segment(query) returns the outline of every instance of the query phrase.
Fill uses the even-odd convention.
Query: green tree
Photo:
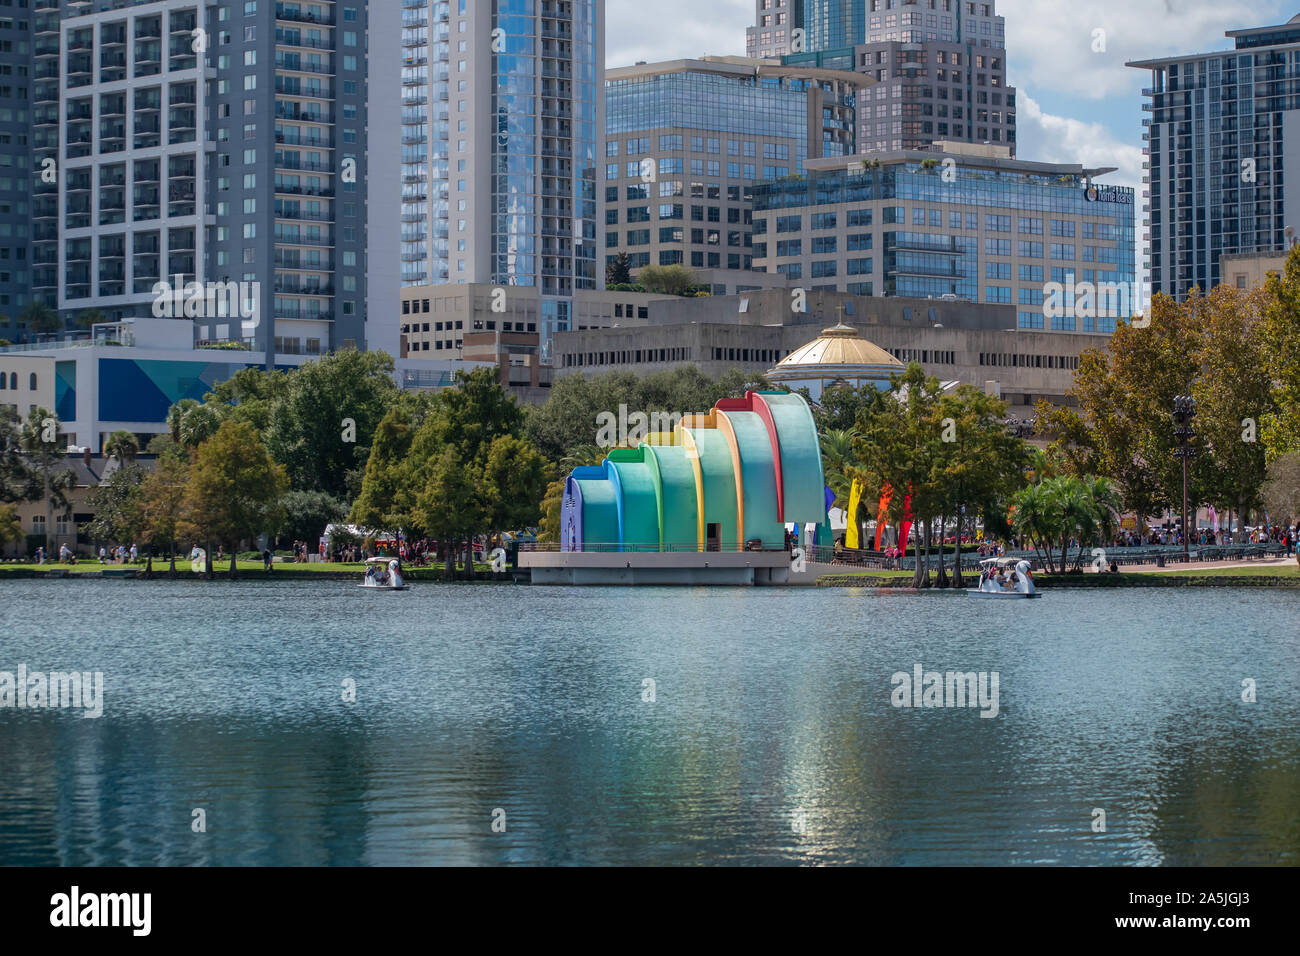
[[[253,425],[261,435],[267,435],[278,404],[288,398],[291,373],[276,370],[268,371],[260,367],[247,367],[241,369],[228,379],[217,384],[205,397],[205,403],[226,406],[230,410],[223,416],[238,421],[246,421]]]
[[[281,506],[284,512],[284,520],[278,530],[280,535],[299,541],[316,542],[329,524],[342,523],[348,514],[348,504],[321,491],[290,490],[281,498]]]
[[[0,548],[10,543],[24,540],[24,533],[14,508],[9,504],[0,504]]]
[[[623,285],[630,285],[632,281],[630,269],[630,259],[627,253],[621,251],[606,265],[606,286]]]
[[[967,384],[940,398],[941,445],[937,464],[942,516],[953,516],[956,523],[953,574],[953,586],[962,587],[961,558],[961,536],[968,521],[973,529],[976,516],[983,515],[987,529],[990,516],[1005,514],[1010,497],[1023,486],[1025,469],[1030,460],[1028,445],[1010,432],[1006,425],[1007,403]],[[946,581],[941,554],[941,582]]]
[[[281,499],[290,487],[285,468],[274,461],[249,423],[227,421],[196,450],[184,499],[186,522],[194,537],[207,543],[218,542],[231,548],[231,578],[237,577],[236,556],[240,542],[252,539],[281,525],[284,519]]]
[[[98,542],[131,543],[140,533],[143,526],[140,510],[140,489],[145,473],[139,465],[127,464],[116,469],[98,486],[89,493],[86,500],[87,509],[94,514],[94,518],[85,530],[91,539]]]
[[[671,265],[667,266],[646,266],[640,269],[636,277],[637,283],[643,286],[647,292],[669,295],[683,296],[693,291],[699,284],[698,276],[692,270],[680,265]]]
[[[1295,524],[1300,517],[1300,452],[1289,452],[1275,459],[1268,467],[1267,480],[1263,490],[1263,499],[1272,521],[1290,526]]]
[[[56,511],[66,515],[70,513],[68,493],[76,484],[76,475],[67,457],[65,447],[59,436],[60,423],[56,416],[44,408],[33,406],[22,429],[20,443],[23,455],[28,463],[29,484],[23,500],[41,501],[45,504],[46,550],[52,552],[57,544],[54,521]]]
[[[354,498],[360,489],[361,478],[376,428],[400,393],[393,379],[394,361],[388,354],[347,349],[301,366],[289,376],[286,392],[277,404],[265,438],[275,460],[284,465],[295,488],[323,491],[336,498]]]
[[[910,494],[914,516],[922,531],[914,582],[915,587],[930,587],[929,566],[931,521],[942,512],[946,490],[943,484],[943,427],[940,413],[941,385],[935,377],[926,376],[920,365],[914,362],[890,381],[893,400],[878,403],[860,413],[855,445],[867,488],[879,489],[889,485],[895,490],[887,513],[895,523],[903,518],[905,501]]]
[[[43,300],[33,299],[19,314],[19,322],[32,331],[40,333],[51,333],[64,329],[64,323],[58,312],[48,306]]]
[[[116,457],[121,464],[126,465],[134,461],[139,451],[139,441],[133,433],[125,430],[119,430],[110,434],[104,445],[104,453]]]
[[[540,518],[539,503],[556,470],[524,439],[511,435],[498,435],[488,448],[483,466],[482,483],[486,504],[485,531],[509,531],[536,526]]]
[[[1059,476],[1026,487],[1014,496],[1014,529],[1029,540],[1046,564],[1049,573],[1063,572],[1072,564],[1078,570],[1091,545],[1105,544],[1112,540],[1118,527],[1122,497],[1107,478]],[[1072,562],[1069,553],[1071,539],[1077,541],[1077,551]],[[1060,548],[1059,562],[1055,553],[1057,544]]]
[[[1264,416],[1263,433],[1269,462],[1300,449],[1300,247],[1293,246],[1281,274],[1270,273],[1264,285],[1265,301],[1264,326],[1265,364],[1276,386],[1274,394],[1275,408]]]
[[[223,406],[196,403],[183,412],[179,422],[179,443],[192,450],[214,436],[226,418],[228,411]]]
[[[174,577],[176,548],[186,516],[186,491],[189,481],[189,458],[171,453],[162,455],[157,459],[154,471],[144,477],[138,493],[138,506],[142,539],[154,547],[166,545],[169,558],[169,575]]]
[[[416,463],[410,453],[415,435],[437,404],[432,393],[405,392],[392,404],[375,431],[359,494],[353,504],[350,516],[351,523],[374,531],[395,531],[401,528],[414,537],[424,530],[415,503],[420,489],[416,483]]]

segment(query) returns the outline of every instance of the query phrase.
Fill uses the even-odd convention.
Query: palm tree
[[[139,444],[135,434],[125,430],[119,430],[114,432],[109,436],[104,445],[104,450],[106,454],[116,457],[121,464],[131,463],[139,452]]]
[[[19,313],[19,321],[32,331],[45,333],[58,331],[62,329],[64,324],[59,314],[40,299],[34,299]]]
[[[192,408],[196,407],[200,404],[196,399],[183,399],[171,406],[167,414],[166,422],[173,442],[181,445],[181,424],[186,413]]]
[[[105,322],[106,318],[105,314],[98,308],[92,307],[83,310],[78,314],[76,319],[78,326],[85,328],[90,328],[97,324]]]
[[[593,444],[587,444],[574,447],[568,454],[561,458],[560,463],[562,469],[569,470],[580,467],[600,466],[606,456],[608,450]]]

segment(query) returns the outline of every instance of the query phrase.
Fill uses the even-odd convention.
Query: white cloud
[[[1008,57],[1013,71],[1008,80],[1022,91],[1043,88],[1082,98],[1101,99],[1118,94],[1133,93],[1147,84],[1150,75],[1123,65],[1128,61],[1229,48],[1230,42],[1223,35],[1226,30],[1284,23],[1292,14],[1281,0],[1069,0],[1000,0],[996,11],[1006,19]],[[1093,49],[1104,45],[1104,53]]]
[[[1143,154],[1140,147],[1118,137],[1104,125],[1045,113],[1034,99],[1022,92],[1018,94],[1017,127],[1017,156],[1025,160],[1059,163],[1078,163],[1088,167],[1118,167],[1118,172],[1105,177],[1103,181],[1109,184],[1131,186],[1138,190],[1140,199]]]
[[[753,0],[606,0],[606,62],[609,67],[627,66],[639,61],[653,62],[702,56],[741,55],[745,54],[745,29],[754,23],[755,7]]]

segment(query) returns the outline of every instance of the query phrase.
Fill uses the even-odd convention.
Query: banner
[[[847,513],[847,525],[845,543],[845,547],[849,549],[860,549],[858,513],[862,491],[862,484],[855,478],[852,482]]]
[[[909,490],[904,502],[904,516],[900,525],[899,540],[899,547],[904,556],[906,553],[908,540],[913,523],[914,517],[911,510],[912,492],[910,485]]]
[[[893,496],[893,489],[889,483],[885,483],[882,489],[878,507],[876,535],[875,540],[875,550],[880,552],[883,537],[887,524],[887,510]]]

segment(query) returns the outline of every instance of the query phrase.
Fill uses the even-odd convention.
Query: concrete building
[[[756,0],[757,26],[747,32],[747,50],[751,56],[782,56],[786,65],[812,65],[832,69],[855,70],[875,80],[875,87],[859,102],[857,148],[861,152],[923,148],[938,139],[1004,145],[1015,155],[1016,90],[1008,86],[1004,18],[996,14],[996,3],[961,0]]]
[[[1117,317],[1128,318],[1140,300],[1135,280],[1132,189],[1096,185],[1093,179],[1115,170],[1013,160],[1003,148],[941,143],[927,151],[904,151],[863,158],[808,161],[808,176],[760,184],[754,188],[754,268],[783,274],[793,286],[844,291],[859,295],[966,300],[1015,306],[1019,328],[1112,333]]]
[[[1109,336],[1095,333],[1034,331],[1017,328],[1015,310],[1012,306],[944,300],[860,297],[833,291],[809,291],[804,302],[807,312],[793,312],[790,292],[767,290],[740,296],[689,299],[653,304],[649,324],[570,333],[557,337],[555,374],[595,374],[629,369],[642,374],[692,363],[714,378],[734,368],[763,374],[837,324],[847,325],[901,364],[916,361],[940,380],[975,385],[1000,395],[1019,417],[1031,417],[1038,399],[1068,405],[1079,355],[1088,348],[1106,348]]]
[[[61,546],[66,545],[83,559],[94,555],[94,543],[87,532],[87,528],[96,516],[89,499],[93,491],[108,481],[121,465],[117,458],[70,450],[63,468],[74,475],[73,483],[65,492],[68,503],[67,510],[54,510],[52,528],[47,522],[47,503],[43,501],[21,501],[13,504],[14,514],[26,537],[17,541],[9,542],[0,547],[0,554],[7,558],[32,557],[38,544],[47,548],[47,562],[57,559]],[[140,454],[134,462],[147,472],[155,468],[155,458]],[[119,543],[129,547],[132,542],[103,542],[110,547]]]
[[[56,411],[58,395],[63,391],[56,388],[55,368],[51,359],[20,353],[0,352],[0,409],[8,409],[25,421],[34,407]]]
[[[1300,192],[1284,188],[1300,176],[1300,26],[1300,15],[1285,24],[1227,31],[1235,46],[1232,50],[1181,55],[1129,62],[1129,66],[1151,72],[1142,133],[1148,166],[1145,213],[1151,288],[1181,299],[1195,286],[1206,292],[1222,281],[1221,265],[1224,256],[1277,254],[1289,247],[1288,228],[1300,230]]]
[[[224,343],[195,344],[190,324],[170,319],[138,318],[96,325],[88,338],[0,349],[0,373],[8,374],[8,388],[0,392],[0,405],[11,404],[24,417],[33,404],[53,411],[60,421],[60,434],[70,446],[85,447],[98,454],[108,434],[121,429],[137,434],[143,448],[151,435],[164,433],[168,409],[183,398],[201,400],[213,387],[246,367],[266,367],[261,355],[250,348]],[[441,388],[451,386],[456,371],[486,364],[408,356],[396,360],[395,381],[405,389]],[[314,357],[296,354],[276,355],[273,367],[283,370],[298,366]]]
[[[514,287],[474,283],[476,284],[409,287],[401,289],[401,356],[447,359],[469,358],[462,353],[465,338],[476,333],[497,333],[534,336],[539,345],[544,298],[537,287]],[[598,290],[576,292],[572,300],[571,329],[601,328],[624,322],[649,319],[649,304],[677,297],[655,294]]]
[[[1263,286],[1269,273],[1284,274],[1287,255],[1280,253],[1276,255],[1255,255],[1249,254],[1227,255],[1221,257],[1219,270],[1220,282],[1242,290],[1258,288]]]
[[[854,153],[855,104],[866,79],[851,73],[777,64],[737,57],[703,57],[608,70],[605,85],[604,264],[608,265],[621,253],[627,253],[633,271],[648,265],[681,265],[700,270],[742,272],[751,269],[751,190],[756,182],[801,174],[808,160]]]
[[[603,239],[597,208],[597,151],[603,128],[604,0],[578,0],[504,5],[495,13],[490,4],[425,0],[405,0],[402,11],[401,246],[400,280],[403,286],[468,283],[536,288],[540,294],[540,314],[534,318],[544,358],[554,332],[571,327],[574,292],[600,288],[604,276],[597,255]]]
[[[38,219],[37,263],[54,264],[58,307],[70,314],[94,308],[110,319],[154,315],[168,287],[234,283],[227,307],[200,304],[170,317],[191,319],[196,340],[249,342],[271,364],[277,354],[313,354],[367,344],[367,234],[380,221],[368,219],[366,184],[371,180],[367,136],[395,142],[397,126],[367,116],[368,5],[322,2],[245,3],[234,0],[166,0],[129,4],[114,0],[65,1],[52,60],[41,56],[36,75],[57,74],[57,109],[51,117],[47,99],[39,103],[38,153],[49,145],[51,120],[57,124],[58,206],[42,203]],[[46,53],[55,37],[41,34],[37,48]],[[395,231],[398,207],[393,203],[385,217]],[[373,53],[397,46],[377,37]]]

